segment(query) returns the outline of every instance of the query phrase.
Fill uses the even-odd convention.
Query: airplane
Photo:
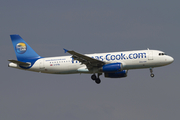
[[[96,83],[100,85],[101,81],[99,77],[100,75],[104,74],[105,77],[110,78],[122,78],[127,77],[128,70],[134,69],[138,69],[149,68],[151,73],[150,76],[154,78],[153,69],[153,68],[158,67],[164,66],[170,64],[174,61],[173,57],[170,56],[159,50],[149,50],[151,49],[141,50],[126,51],[116,52],[103,53],[85,54],[81,54],[72,50],[63,49],[65,53],[68,53],[72,55],[68,56],[46,57],[41,57],[17,34],[12,34],[14,35],[10,35],[13,45],[17,59],[18,60],[7,60],[11,62],[7,65],[10,67],[19,69],[43,73],[56,74],[68,74],[83,73],[92,74],[91,79]]]

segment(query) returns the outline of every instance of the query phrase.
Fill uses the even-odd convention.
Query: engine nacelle
[[[110,78],[118,78],[127,77],[127,70],[123,70],[123,71],[111,73],[104,73],[104,76]]]
[[[112,63],[104,65],[101,69],[102,72],[109,73],[115,72],[122,71],[122,63]]]

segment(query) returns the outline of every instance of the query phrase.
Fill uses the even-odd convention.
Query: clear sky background
[[[176,0],[110,0],[64,0],[0,0],[0,7],[0,75],[0,120],[180,120],[180,78],[179,74],[180,62],[179,48],[180,40],[180,1]],[[15,53],[9,35],[11,34],[18,34],[40,55],[44,57],[69,55],[68,53],[64,53],[63,48],[76,51],[84,54],[89,53],[112,52],[129,50],[148,49],[146,48],[161,50],[172,56],[176,60],[170,65],[154,69],[155,77],[151,79],[149,69],[133,70],[129,70],[128,77],[120,79],[111,79],[101,76],[102,82],[99,86],[90,79],[91,74],[56,75],[37,73],[8,68],[8,59],[16,59]]]

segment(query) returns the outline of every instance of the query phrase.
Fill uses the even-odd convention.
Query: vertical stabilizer
[[[42,57],[40,56],[26,43],[19,35],[15,34],[14,35],[10,35],[13,45],[16,55],[18,61],[27,62],[33,61],[38,59]]]

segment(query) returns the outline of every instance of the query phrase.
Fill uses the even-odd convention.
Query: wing
[[[73,59],[76,60],[80,61],[81,63],[86,65],[88,68],[93,67],[102,67],[105,63],[105,62],[95,59],[85,55],[78,53],[74,51],[71,51],[64,49],[65,53],[67,52],[71,54]]]

